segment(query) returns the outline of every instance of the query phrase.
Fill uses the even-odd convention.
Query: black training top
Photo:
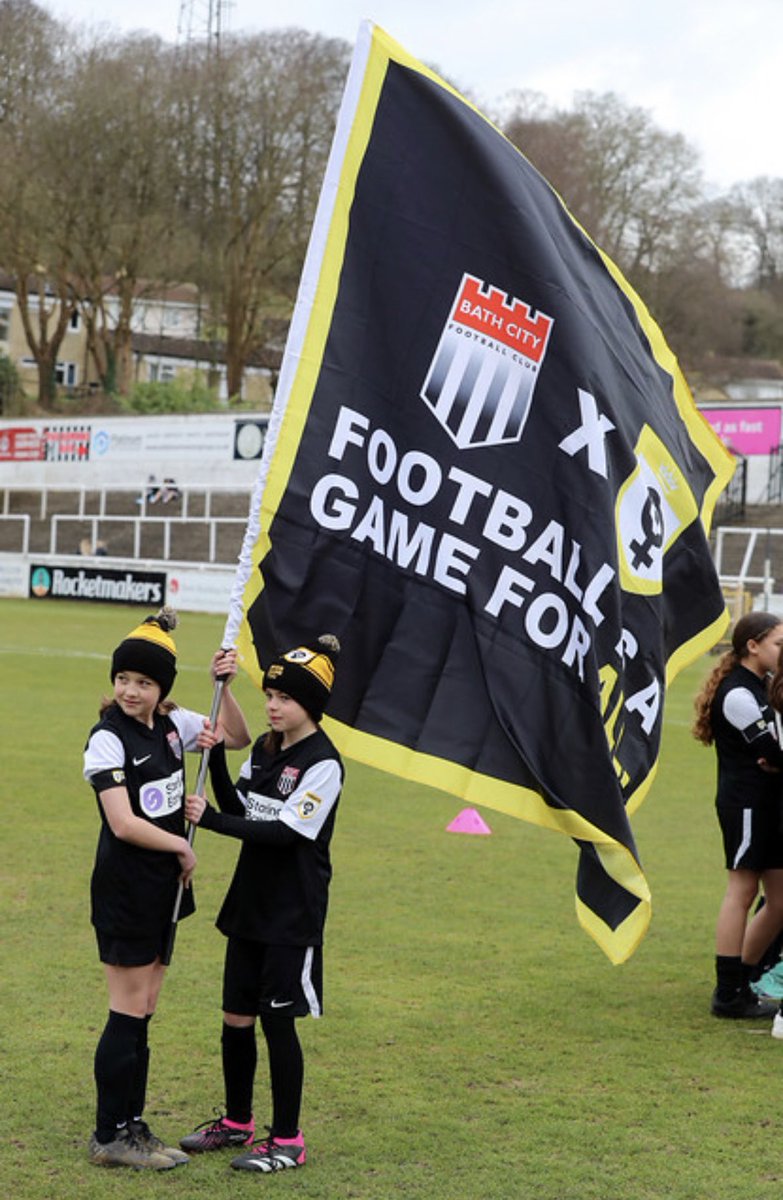
[[[100,792],[124,785],[134,814],[175,835],[184,836],[185,826],[183,804],[185,791],[183,750],[197,750],[196,738],[203,725],[204,717],[189,710],[176,708],[168,715],[155,714],[152,728],[125,714],[113,703],[90,732],[84,755],[84,775],[99,797]],[[159,935],[172,915],[181,867],[176,854],[141,847],[115,837],[99,802],[101,828],[91,882],[92,923],[100,930],[116,937],[141,938]],[[184,918],[194,911],[192,889],[185,889],[179,916]]]
[[[214,794],[222,812],[208,806],[201,821],[202,827],[243,840],[234,875],[216,923],[223,934],[272,945],[314,946],[322,944],[331,872],[329,847],[343,780],[343,768],[338,752],[321,729],[273,756],[264,749],[263,738],[257,739],[234,787],[229,778],[222,747],[216,747],[210,755],[210,771]]]
[[[718,761],[717,803],[734,804],[744,807],[764,806],[780,803],[783,780],[779,772],[764,771],[757,763],[762,758],[774,767],[783,768],[783,756],[775,734],[774,712],[768,701],[766,681],[745,667],[737,665],[720,683],[712,704],[710,717]]]

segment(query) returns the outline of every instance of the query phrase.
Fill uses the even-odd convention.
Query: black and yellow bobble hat
[[[263,679],[263,689],[271,688],[286,693],[300,704],[316,722],[321,720],[333,686],[335,673],[335,663],[340,651],[340,643],[334,635],[324,634],[314,641],[297,647],[279,655],[267,666]]]
[[[120,671],[135,671],[155,681],[161,688],[161,700],[167,696],[173,685],[176,674],[176,647],[170,632],[177,626],[178,618],[174,609],[164,607],[155,616],[151,616],[130,632],[114,651],[111,666],[111,683]]]

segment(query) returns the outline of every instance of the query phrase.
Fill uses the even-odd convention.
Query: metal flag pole
[[[180,880],[176,895],[167,943],[160,961],[165,966],[169,965],[172,957],[180,910],[184,892],[184,883]],[[213,731],[216,726],[226,680],[226,676],[216,676],[209,719],[210,727]],[[205,798],[206,780],[210,751],[206,746],[202,751],[196,785],[196,792],[201,798]],[[196,828],[195,823],[189,823],[187,834],[187,842],[192,846],[194,841]]]

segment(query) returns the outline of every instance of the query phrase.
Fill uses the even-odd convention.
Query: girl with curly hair
[[[717,757],[717,784],[716,807],[724,844],[728,883],[718,916],[716,935],[716,983],[711,1005],[713,1015],[730,1019],[772,1016],[777,1007],[757,998],[751,988],[762,956],[783,927],[783,829],[781,821],[781,781],[779,772],[783,765],[783,753],[775,735],[774,715],[767,692],[769,675],[776,669],[783,644],[783,620],[767,612],[752,612],[739,619],[734,629],[731,648],[717,663],[697,697],[693,735],[705,745],[714,744]],[[761,885],[765,902],[749,922],[748,917]]]

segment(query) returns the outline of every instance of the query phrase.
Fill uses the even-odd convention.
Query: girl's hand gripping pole
[[[176,895],[167,942],[161,960],[162,965],[167,966],[171,963],[179,916],[184,890],[184,884],[180,881]],[[211,730],[216,727],[226,680],[226,676],[216,676],[209,721]],[[210,752],[208,748],[204,748],[201,753],[201,757],[196,784],[196,792],[200,797],[205,798],[206,779]],[[190,822],[187,832],[188,843],[192,846],[195,835],[196,825]]]

